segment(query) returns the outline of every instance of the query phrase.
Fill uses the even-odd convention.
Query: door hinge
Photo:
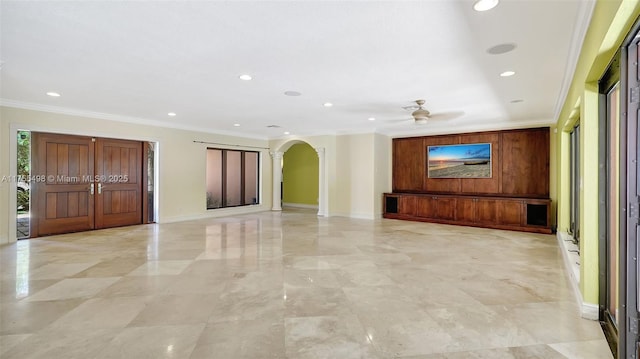
[[[630,94],[629,99],[630,103],[636,103],[640,102],[640,87],[634,87],[630,88]]]
[[[637,336],[639,332],[640,320],[637,318],[629,318],[629,332]]]
[[[635,197],[635,201],[633,201],[629,202],[629,206],[628,213],[629,218],[636,219],[640,218],[640,213],[639,209],[640,205],[640,199]]]

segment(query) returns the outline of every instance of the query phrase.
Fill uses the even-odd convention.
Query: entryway
[[[30,237],[139,224],[148,222],[148,216],[143,218],[143,212],[149,212],[148,183],[148,154],[149,144],[138,141],[46,133],[31,132],[32,151],[30,180],[31,202]]]

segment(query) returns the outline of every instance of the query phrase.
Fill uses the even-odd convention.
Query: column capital
[[[279,159],[283,158],[284,152],[276,151],[270,151],[269,154],[275,159]]]
[[[318,157],[320,157],[325,155],[325,148],[323,147],[318,147],[314,148],[317,153]]]

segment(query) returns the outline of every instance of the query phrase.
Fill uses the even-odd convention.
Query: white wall
[[[384,135],[370,133],[333,136],[295,136],[290,138],[274,140],[270,142],[271,151],[286,151],[293,143],[305,142],[316,148],[325,148],[325,156],[327,164],[327,174],[329,197],[329,215],[371,219],[380,217],[382,210],[382,193],[391,191],[391,138]]]
[[[267,141],[145,125],[140,125],[99,119],[4,107],[0,107],[0,176],[14,174],[16,170],[10,168],[10,151],[10,135],[14,130],[21,129],[37,131],[87,135],[91,136],[129,139],[158,142],[158,164],[159,176],[157,185],[159,195],[158,222],[167,222],[198,218],[211,217],[261,210],[271,209],[271,163],[267,148]],[[228,148],[241,149],[245,146],[252,146],[245,149],[261,151],[261,205],[255,206],[213,210],[206,211],[206,182],[205,178],[206,144],[193,143],[194,140],[229,144]],[[0,243],[5,243],[15,237],[15,233],[10,233],[12,218],[10,206],[10,183],[0,183]],[[219,145],[208,145],[222,148],[226,147]]]
[[[379,134],[374,134],[374,194],[374,217],[379,218],[382,216],[383,208],[382,201],[383,193],[392,191],[392,139],[387,136]]]
[[[337,159],[337,195],[338,201],[335,215],[373,219],[375,211],[374,184],[374,159],[375,155],[374,146],[374,134],[357,134],[355,135],[346,135],[337,137],[337,152],[340,154]]]

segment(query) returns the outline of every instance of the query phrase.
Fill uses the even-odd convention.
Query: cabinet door
[[[399,206],[398,210],[399,214],[411,215],[415,215],[416,209],[416,197],[412,196],[401,196],[403,197],[399,197]]]
[[[437,217],[440,219],[451,220],[455,220],[456,198],[447,198],[439,197],[436,199],[437,209]]]
[[[402,138],[393,140],[393,192],[402,191],[422,191],[425,174],[425,159],[426,155],[423,142],[424,138]]]
[[[498,224],[521,226],[523,223],[522,219],[523,217],[523,201],[503,200],[498,202],[497,206],[498,210]]]
[[[476,219],[477,223],[491,224],[495,224],[497,221],[497,201],[489,199],[482,199],[478,198],[476,203],[477,215]]]
[[[416,215],[420,217],[427,218],[437,218],[437,205],[436,198],[431,196],[422,196],[416,198]]]
[[[462,222],[474,223],[476,220],[476,203],[477,199],[473,198],[458,198],[456,201],[456,210],[455,217],[457,221]]]

